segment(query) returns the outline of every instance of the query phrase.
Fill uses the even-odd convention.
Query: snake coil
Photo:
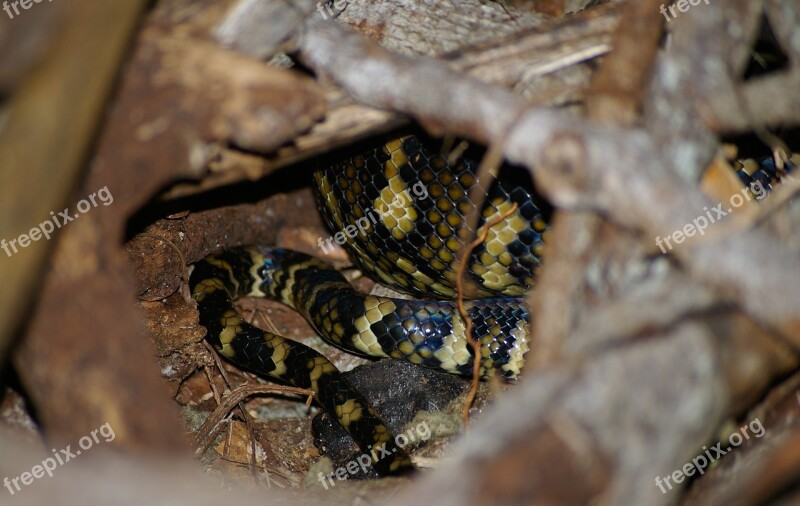
[[[355,290],[339,272],[320,259],[281,248],[251,247],[232,249],[195,263],[189,285],[200,311],[200,324],[207,329],[209,341],[221,355],[245,368],[297,386],[313,390],[320,405],[348,431],[364,453],[371,454],[374,468],[381,474],[401,472],[412,467],[409,458],[398,445],[378,415],[327,358],[310,348],[248,324],[234,309],[233,299],[244,296],[268,297],[298,310],[324,339],[349,351],[375,357],[390,357],[460,375],[471,376],[475,358],[465,336],[465,324],[451,300],[412,300],[366,295]],[[346,247],[359,268],[395,289],[420,297],[446,298],[455,296],[456,254],[463,245],[459,231],[473,206],[467,195],[475,183],[476,165],[464,157],[451,162],[427,148],[415,136],[402,137],[316,172],[314,178],[320,209],[337,238],[347,236]],[[473,336],[481,342],[480,375],[514,380],[519,375],[528,346],[528,314],[520,297],[533,283],[546,226],[546,209],[535,197],[528,174],[508,168],[488,190],[477,229],[517,203],[517,211],[488,231],[487,240],[473,252],[467,271],[473,297],[488,297],[466,301],[467,314],[474,326]],[[466,229],[468,237],[477,232]]]

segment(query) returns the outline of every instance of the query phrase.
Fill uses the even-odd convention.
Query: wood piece
[[[357,2],[347,3],[345,8],[336,19],[356,29],[392,52],[408,55],[436,55],[462,49],[466,42],[473,44],[495,40],[505,35],[542,26],[549,18],[544,15],[530,12],[510,11],[500,3],[487,0],[364,0]]]
[[[735,133],[749,131],[754,123],[767,128],[773,128],[781,126],[792,127],[800,124],[800,118],[797,113],[800,108],[800,70],[794,69],[788,71],[772,74],[740,84],[736,88],[725,90],[711,97],[708,103],[700,108],[700,112],[705,122],[715,131],[721,133]]]
[[[117,433],[117,443],[121,448],[166,452],[187,448],[184,432],[167,397],[167,389],[159,377],[153,348],[142,337],[141,315],[136,311],[136,291],[128,257],[122,246],[128,217],[173,179],[193,175],[198,168],[196,157],[205,140],[235,140],[243,145],[276,146],[308,126],[325,111],[311,80],[268,68],[230,52],[197,41],[187,42],[178,34],[167,35],[165,27],[151,21],[143,30],[98,143],[88,176],[80,191],[84,196],[105,187],[113,197],[113,204],[90,212],[63,229],[35,312],[30,320],[25,337],[15,355],[15,364],[52,441],[73,441],[107,420]],[[245,118],[240,109],[255,109],[257,114]],[[235,64],[235,70],[225,70],[228,64]]]
[[[615,5],[596,10],[578,14],[562,22],[545,22],[542,16],[522,17],[526,21],[507,25],[491,19],[477,22],[484,24],[477,40],[474,32],[459,30],[457,38],[450,34],[446,46],[450,51],[439,55],[457,68],[462,68],[484,80],[515,87],[533,102],[543,106],[577,101],[588,79],[585,68],[575,65],[603,54],[607,51],[611,33],[617,21]],[[369,136],[381,134],[408,123],[407,118],[385,111],[355,103],[336,87],[329,87],[326,92],[329,113],[323,121],[288,145],[259,159],[242,160],[240,154],[222,150],[222,156],[241,159],[241,163],[227,166],[236,168],[229,174],[221,174],[198,183],[183,183],[168,190],[162,198],[171,199],[191,195],[213,187],[241,180],[243,170],[251,177],[268,174],[276,169],[346,145]],[[247,0],[239,3],[215,32],[222,42],[249,55],[262,57],[276,51],[274,41],[280,38],[269,30],[256,29],[252,20],[275,15],[268,4]],[[377,36],[381,34],[369,28],[392,20],[392,11],[384,1],[377,10],[368,12],[355,4],[348,5],[347,16],[340,18],[366,34]],[[412,38],[403,43],[403,51],[416,54],[437,52],[426,39]],[[416,17],[417,30],[442,34],[437,16]],[[481,2],[458,6],[464,17]],[[324,20],[319,13],[312,12],[309,16],[311,24]],[[491,38],[505,34],[502,45]],[[432,9],[430,4],[421,5],[414,9]],[[496,4],[489,4],[491,9],[497,9]],[[508,14],[496,14],[504,19]],[[324,22],[334,22],[329,16]],[[475,42],[485,38],[485,44]]]
[[[50,213],[61,211],[71,195],[81,173],[87,152],[124,51],[145,1],[141,0],[123,0],[114,4],[80,0],[63,11],[62,27],[44,60],[18,87],[7,106],[0,144],[0,239],[7,241],[17,240],[20,234],[27,234],[41,223],[52,218]],[[0,274],[6,286],[0,294],[0,356],[4,356],[14,331],[30,316],[26,310],[40,279],[52,243],[42,238],[15,253],[9,245],[9,251],[0,252]],[[48,9],[48,5],[37,5],[36,9]]]
[[[457,489],[455,482],[489,486],[503,477],[492,473],[484,482],[473,472],[493,468],[493,450],[513,448],[531,434],[520,430],[520,415],[540,430],[547,423],[541,419],[564,408],[572,426],[589,433],[587,438],[578,437],[577,455],[591,454],[591,449],[579,442],[585,438],[599,445],[619,472],[619,485],[594,492],[610,502],[647,503],[664,501],[651,479],[683,464],[683,459],[710,437],[714,425],[738,407],[734,395],[719,397],[720,389],[732,388],[734,378],[743,379],[746,387],[736,395],[752,399],[769,380],[756,380],[716,350],[720,338],[740,349],[753,345],[750,356],[758,356],[771,376],[793,368],[797,358],[785,344],[797,345],[798,281],[791,273],[795,254],[761,231],[736,229],[736,236],[718,224],[713,240],[697,241],[672,252],[698,281],[727,294],[758,320],[781,330],[785,343],[768,344],[773,337],[765,332],[756,333],[754,323],[741,315],[723,315],[709,326],[697,321],[678,322],[647,345],[625,346],[574,365],[582,378],[563,387],[540,386],[564,370],[544,367],[528,378],[531,396],[521,394],[477,431],[486,435],[465,443],[456,458],[467,465],[452,464],[416,491],[420,494],[443,496],[453,502],[470,502],[477,488]],[[685,161],[657,157],[651,130],[604,127],[548,110],[530,108],[504,138],[504,134],[524,105],[520,101],[421,58],[413,60],[389,54],[350,34],[339,32],[332,26],[318,24],[318,29],[306,32],[301,48],[306,62],[317,71],[327,73],[362,102],[413,114],[423,124],[490,142],[503,142],[508,159],[534,168],[537,183],[557,205],[573,210],[590,209],[611,217],[615,222],[653,236],[680,229],[711,202],[679,174],[676,165]],[[732,41],[717,41],[720,53],[728,43],[730,70],[714,69],[716,80],[732,79],[755,24],[745,20],[746,10],[725,21],[744,30]],[[701,417],[689,416],[676,423],[671,413],[688,413],[688,399],[674,394],[697,396],[690,405],[704,407]],[[741,265],[760,265],[759,276],[741,277]],[[505,443],[497,442],[502,420],[508,420]],[[698,26],[713,25],[719,13],[711,13],[709,19],[698,19]],[[549,404],[541,400],[558,388],[558,401]],[[700,136],[693,147],[700,153],[709,136]],[[698,45],[682,57],[701,59]],[[637,405],[629,405],[630,386],[635,385]],[[521,415],[520,410],[534,405],[536,415]],[[441,93],[436,83],[449,82],[448,94]],[[624,378],[615,387],[606,383],[611,377]],[[658,399],[660,406],[643,406],[647,399]],[[632,431],[640,435],[632,440],[647,441],[645,446],[631,441]],[[737,333],[726,325],[741,320]],[[420,500],[421,496],[405,497],[406,502]],[[697,26],[687,32],[700,37]],[[688,169],[700,171],[699,162]],[[563,400],[574,394],[574,402]]]

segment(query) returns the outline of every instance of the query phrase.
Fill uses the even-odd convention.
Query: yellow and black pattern
[[[318,403],[347,430],[364,453],[372,456],[374,469],[380,474],[398,473],[412,469],[410,460],[405,452],[397,446],[392,435],[376,413],[328,359],[309,347],[255,327],[244,321],[236,312],[233,305],[234,298],[241,296],[264,296],[259,286],[263,283],[257,276],[258,268],[264,269],[259,251],[250,249],[237,249],[204,259],[193,266],[189,282],[191,291],[198,304],[201,325],[207,329],[207,338],[218,352],[241,367],[269,376],[295,386],[313,390]]]
[[[198,304],[201,324],[208,330],[207,338],[220,354],[242,367],[314,391],[319,404],[343,426],[365,453],[382,446],[392,456],[372,463],[381,474],[403,471],[410,467],[409,459],[396,444],[389,430],[363,398],[325,357],[310,348],[248,324],[235,311],[232,300],[241,296],[266,297],[280,301],[301,312],[323,338],[353,352],[378,357],[391,357],[456,374],[471,376],[474,358],[472,349],[467,343],[464,324],[453,303],[448,301],[419,301],[371,296],[356,291],[339,272],[325,262],[301,253],[280,248],[251,247],[232,249],[194,264],[189,282],[191,291]],[[520,299],[502,297],[468,302],[466,308],[474,326],[473,336],[482,342],[480,375],[514,379],[519,375],[528,346],[527,311]]]
[[[373,357],[389,357],[456,374],[471,376],[476,358],[466,339],[466,327],[453,302],[442,300],[408,300],[365,295],[353,289],[341,274],[320,259],[281,248],[252,247],[232,249],[194,264],[189,284],[200,309],[200,322],[208,331],[208,339],[220,354],[243,367],[313,391],[319,404],[348,431],[364,453],[372,455],[375,470],[382,475],[411,469],[411,463],[374,410],[326,358],[306,346],[251,326],[236,313],[232,299],[241,296],[269,297],[299,310],[325,340],[345,349]],[[377,281],[417,297],[453,298],[456,293],[456,253],[477,234],[468,229],[464,238],[457,235],[472,207],[467,195],[475,181],[476,164],[465,157],[450,163],[413,136],[405,136],[315,173],[315,187],[321,211],[332,231],[342,238],[354,262]],[[517,203],[519,209],[488,231],[486,239],[473,253],[466,273],[475,288],[469,297],[493,297],[467,301],[466,309],[473,326],[473,337],[481,342],[480,376],[514,380],[520,373],[528,347],[528,314],[520,296],[533,285],[549,217],[549,208],[535,197],[528,172],[505,166],[487,191],[479,228]],[[738,172],[745,183],[762,182],[765,187],[794,169],[795,159],[782,173],[768,164]],[[377,459],[375,449],[382,447],[384,457]]]
[[[468,197],[471,187],[478,183],[475,178],[477,163],[463,156],[451,163],[443,156],[431,154],[431,148],[414,136],[405,136],[316,172],[315,187],[323,216],[334,233],[349,230],[344,245],[359,268],[375,279],[397,290],[419,297],[455,298],[456,292],[456,256],[463,242],[456,234],[473,206]],[[535,195],[529,173],[525,169],[503,166],[497,179],[485,193],[487,197],[481,210],[479,231],[485,223],[517,203],[519,208],[501,223],[489,229],[486,241],[474,250],[466,274],[478,289],[467,294],[471,297],[520,296],[533,285],[550,211]],[[475,232],[464,227],[468,242],[475,238]]]
[[[736,162],[734,167],[742,183],[747,186],[752,188],[752,185],[759,184],[763,187],[765,191],[772,191],[774,186],[780,183],[782,179],[794,173],[800,163],[800,153],[796,153],[791,156],[786,164],[780,170],[776,165],[772,156],[762,157],[758,159],[747,159]]]
[[[326,358],[305,346],[251,326],[234,311],[233,298],[240,296],[266,297],[283,302],[301,312],[323,338],[344,349],[374,357],[390,357],[455,374],[471,376],[476,356],[466,337],[466,325],[453,302],[444,300],[407,300],[366,295],[353,289],[341,274],[320,259],[282,248],[250,247],[230,250],[195,263],[189,283],[200,310],[200,323],[208,329],[208,338],[221,355],[246,368],[315,392],[318,403],[348,431],[364,453],[372,455],[376,471],[383,474],[406,470],[411,463],[375,412]],[[467,194],[475,182],[475,163],[464,158],[450,164],[443,157],[429,154],[417,138],[407,135],[314,175],[320,209],[334,232],[348,238],[346,245],[358,267],[389,286],[420,297],[454,298],[456,255],[463,245],[457,234],[472,206]],[[533,285],[549,210],[535,199],[528,172],[506,167],[487,191],[479,228],[516,202],[519,209],[489,231],[485,242],[474,250],[467,273],[474,288],[469,297],[494,297],[467,301],[466,312],[473,324],[473,337],[481,342],[479,376],[515,380],[520,373],[528,346],[528,312],[519,296]],[[384,445],[391,457],[376,461],[374,449]],[[474,233],[465,229],[468,241]]]
[[[282,302],[299,311],[326,340],[352,352],[375,357],[392,357],[450,373],[472,376],[474,358],[466,340],[465,326],[453,302],[408,300],[367,295],[355,290],[338,271],[323,261],[301,253],[281,248],[252,248],[247,251],[262,265],[258,270],[258,288],[252,294],[265,296]],[[523,362],[523,355],[528,351],[527,311],[521,299],[506,297],[469,301],[465,304],[468,317],[473,321],[473,337],[481,341],[483,353],[480,369],[481,377],[497,376],[504,379],[516,380]]]

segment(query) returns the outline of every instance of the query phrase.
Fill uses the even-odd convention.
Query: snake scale
[[[195,263],[188,282],[200,312],[200,324],[207,329],[207,338],[220,354],[243,368],[313,391],[317,402],[348,431],[363,452],[372,455],[372,465],[379,474],[397,473],[412,468],[409,460],[378,415],[327,358],[310,348],[248,324],[234,309],[233,300],[246,295],[278,300],[300,312],[324,339],[349,351],[375,357],[391,357],[455,374],[471,376],[474,356],[465,336],[465,324],[451,300],[437,300],[455,296],[456,256],[462,244],[458,232],[472,206],[467,194],[475,183],[476,164],[468,156],[448,160],[415,136],[401,137],[314,172],[314,182],[320,210],[337,240],[346,237],[345,248],[360,269],[389,287],[428,300],[412,300],[366,295],[355,290],[341,274],[324,261],[302,253],[279,248],[255,247],[235,248]],[[513,380],[519,375],[528,346],[527,310],[519,297],[533,284],[549,210],[534,195],[529,174],[520,168],[504,167],[496,181],[485,192],[486,198],[480,213],[479,228],[517,203],[517,210],[489,230],[485,241],[473,251],[466,274],[471,287],[465,309],[474,326],[473,336],[481,341],[480,374]],[[465,230],[471,239],[475,231]]]
[[[465,336],[465,324],[451,299],[456,295],[456,257],[463,244],[477,233],[464,224],[473,206],[467,193],[476,184],[477,165],[469,156],[446,158],[427,142],[413,136],[399,137],[314,172],[314,186],[319,208],[333,235],[319,246],[342,243],[358,268],[386,286],[424,300],[413,300],[366,295],[355,290],[337,270],[320,259],[287,249],[263,247],[235,248],[193,264],[189,285],[200,311],[200,324],[207,329],[207,338],[221,355],[244,368],[314,392],[317,402],[349,433],[380,475],[403,472],[414,467],[378,414],[327,358],[309,347],[250,325],[234,310],[233,299],[244,296],[265,297],[282,302],[300,312],[325,340],[349,351],[373,357],[389,357],[464,376],[472,375],[474,356]],[[466,313],[474,325],[473,336],[481,342],[480,376],[514,380],[519,375],[528,346],[527,309],[519,297],[533,285],[550,214],[548,206],[537,198],[528,172],[504,165],[489,188],[480,187],[483,199],[477,231],[517,203],[517,209],[487,231],[486,240],[472,251],[467,268]],[[759,183],[769,188],[800,161],[796,156],[782,173],[766,159],[737,170],[743,184]]]
[[[349,433],[380,475],[399,473],[414,467],[377,413],[327,358],[309,347],[250,325],[236,311],[232,301],[243,296],[265,297],[282,302],[300,312],[326,341],[349,351],[373,357],[389,357],[464,376],[472,375],[474,356],[465,336],[465,323],[451,300],[456,294],[456,258],[466,240],[471,240],[477,234],[464,223],[474,206],[467,195],[476,181],[477,164],[469,156],[443,157],[430,143],[412,135],[398,138],[315,171],[313,180],[319,208],[333,235],[318,245],[343,244],[357,267],[386,286],[424,300],[379,297],[358,292],[329,264],[312,256],[281,248],[257,247],[234,248],[194,263],[188,284],[200,310],[200,324],[207,329],[207,338],[221,355],[244,368],[314,392],[317,402]],[[479,188],[485,197],[479,215],[478,230],[517,204],[517,209],[487,231],[486,239],[471,254],[466,271],[467,314],[474,326],[473,336],[481,342],[480,376],[514,380],[519,375],[528,346],[528,314],[520,296],[533,285],[551,210],[535,194],[529,174],[523,169],[504,166],[489,188]],[[782,173],[766,159],[737,170],[743,184],[763,184],[767,189],[798,163],[796,156]]]

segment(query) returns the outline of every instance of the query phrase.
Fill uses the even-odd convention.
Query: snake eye
[[[265,285],[273,284],[272,274],[276,269],[276,264],[274,259],[268,256],[264,256],[262,266],[258,269],[258,273],[262,280]]]

